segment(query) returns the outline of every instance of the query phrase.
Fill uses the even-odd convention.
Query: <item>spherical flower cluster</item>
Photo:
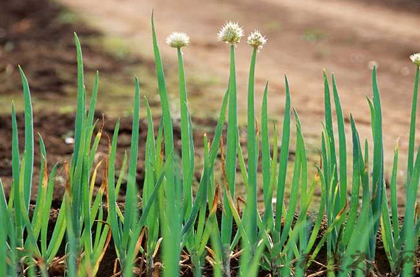
[[[415,65],[420,66],[420,53],[418,53],[411,55],[410,58]]]
[[[188,35],[186,33],[174,32],[173,31],[166,39],[166,43],[170,46],[176,48],[180,48],[188,45],[190,40]]]
[[[218,39],[229,44],[236,44],[240,42],[241,37],[245,36],[244,35],[244,30],[240,27],[238,23],[232,22],[227,22],[221,29],[218,34]]]
[[[247,43],[253,47],[254,48],[258,50],[262,49],[263,45],[265,44],[267,40],[259,31],[256,30],[250,34],[247,39]]]

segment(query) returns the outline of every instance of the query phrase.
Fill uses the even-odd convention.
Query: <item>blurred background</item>
[[[284,100],[284,73],[288,77],[291,89],[292,103],[300,115],[307,144],[313,161],[317,163],[323,116],[323,88],[322,69],[335,74],[347,122],[352,112],[362,137],[369,140],[371,136],[369,108],[365,96],[371,96],[371,70],[376,64],[379,74],[379,83],[382,96],[387,167],[392,158],[392,150],[401,135],[400,146],[403,158],[407,149],[409,121],[415,69],[408,56],[420,51],[420,0],[214,0],[210,1],[160,0],[0,0],[0,177],[6,180],[11,176],[10,155],[11,124],[10,119],[11,101],[22,111],[22,97],[20,77],[17,70],[18,63],[22,66],[29,79],[35,112],[35,130],[44,136],[51,159],[60,161],[67,158],[73,149],[66,139],[72,136],[73,116],[76,100],[76,65],[73,32],[77,32],[82,43],[86,75],[86,88],[90,91],[96,69],[100,72],[99,114],[103,113],[110,118],[130,116],[132,107],[134,74],[141,80],[141,93],[150,99],[155,115],[159,114],[159,99],[157,94],[151,37],[150,16],[154,9],[156,26],[175,117],[178,113],[178,103],[176,51],[164,43],[166,37],[173,31],[187,32],[191,39],[191,44],[183,50],[185,59],[190,106],[195,123],[211,130],[227,86],[229,69],[229,46],[217,41],[217,32],[226,21],[237,21],[248,33],[257,28],[269,40],[258,55],[256,78],[256,102],[260,103],[265,82],[269,82],[269,116],[281,126]],[[237,46],[237,58],[240,123],[245,124],[247,83],[251,49],[244,40]]]

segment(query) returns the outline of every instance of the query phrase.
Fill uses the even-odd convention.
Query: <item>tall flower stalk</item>
[[[412,255],[417,247],[418,243],[415,243],[415,238],[419,236],[414,232],[415,226],[415,210],[419,179],[419,170],[414,169],[419,167],[420,163],[419,151],[415,162],[414,163],[415,145],[416,119],[417,115],[418,87],[419,81],[420,53],[409,56],[415,66],[416,70],[413,97],[412,102],[411,117],[409,141],[406,190],[406,208],[405,217],[402,235],[404,236],[403,242],[405,243],[403,258],[410,262],[404,263],[403,270],[403,276],[412,276],[414,263],[410,256]]]
[[[408,155],[407,170],[407,178],[410,178],[411,174],[413,170],[414,156],[414,144],[416,129],[416,113],[417,109],[418,91],[419,70],[420,64],[420,53],[418,53],[410,56],[410,58],[415,66],[416,70],[414,89],[413,97],[412,101],[411,120],[410,126],[409,145]]]
[[[242,258],[241,276],[246,276],[248,271],[246,266],[249,262],[248,259],[255,249],[257,240],[257,218],[258,214],[257,201],[257,168],[259,155],[257,143],[258,144],[256,131],[255,120],[254,93],[255,87],[254,83],[255,79],[255,73],[257,54],[258,52],[266,42],[265,37],[261,35],[259,31],[255,31],[248,36],[247,41],[252,48],[251,62],[250,66],[248,86],[248,148],[248,182],[246,214],[246,224],[247,236],[249,241],[249,245],[246,245],[247,240],[243,240],[244,254]]]
[[[192,207],[192,185],[194,166],[194,158],[193,137],[190,124],[190,115],[188,110],[187,95],[186,83],[183,58],[183,54],[181,48],[187,46],[190,40],[187,34],[183,33],[175,32],[166,38],[166,42],[169,46],[177,49],[178,63],[179,88],[180,100],[181,122],[181,133],[182,155],[184,198],[184,213],[186,220],[190,216]]]
[[[225,188],[223,202],[225,208],[225,212],[222,217],[221,234],[221,241],[224,249],[225,263],[225,271],[230,271],[230,247],[232,236],[232,231],[233,215],[229,205],[229,198],[234,198],[235,193],[237,150],[238,139],[237,96],[236,76],[235,55],[235,50],[236,46],[240,41],[244,34],[243,29],[237,24],[239,23],[227,22],[221,29],[218,35],[219,40],[224,42],[230,45],[230,73],[228,90],[229,92],[227,139],[226,168],[225,166],[226,177],[225,175],[228,188]],[[226,194],[230,193],[230,197]]]
[[[183,196],[184,198],[182,210],[182,215],[184,216],[185,224],[188,225],[191,218],[196,218],[197,207],[192,215],[193,205],[192,185],[194,170],[194,143],[191,122],[191,117],[188,108],[186,83],[183,58],[183,54],[181,48],[187,46],[189,43],[189,36],[184,33],[174,32],[169,36],[167,37],[166,42],[169,46],[177,49],[179,86],[181,119],[181,143],[183,182]],[[191,256],[191,258],[194,269],[195,276],[201,276],[201,268],[202,264],[200,255],[198,253],[196,240],[194,238],[200,236],[200,232],[196,232],[192,227],[185,239],[185,245]],[[201,199],[202,198],[198,196],[195,203],[196,208]]]

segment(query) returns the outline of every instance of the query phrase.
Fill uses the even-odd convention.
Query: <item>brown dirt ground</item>
[[[100,32],[123,39],[135,48],[137,54],[126,59],[121,59],[89,43],[83,45],[85,68],[88,75],[99,69],[102,80],[111,75],[123,75],[126,83],[131,84],[131,77],[126,74],[113,74],[113,72],[123,72],[126,64],[142,64],[151,70],[150,12],[154,7],[162,52],[167,65],[167,78],[175,75],[173,50],[163,44],[164,36],[175,30],[185,30],[192,36],[192,45],[185,50],[187,73],[204,72],[214,80],[204,79],[203,91],[196,91],[197,84],[191,84],[190,96],[195,99],[191,109],[195,118],[205,115],[215,116],[220,104],[220,98],[226,85],[228,67],[227,50],[224,44],[216,42],[215,35],[220,25],[227,20],[237,20],[243,23],[248,31],[256,26],[267,35],[269,42],[259,55],[259,63],[257,69],[257,92],[261,91],[266,80],[270,81],[270,110],[272,119],[281,119],[283,102],[282,72],[287,72],[291,86],[293,104],[299,111],[312,162],[318,162],[320,122],[323,116],[321,67],[335,70],[347,120],[350,111],[354,114],[362,138],[370,139],[369,113],[364,95],[370,95],[370,72],[369,65],[373,60],[378,64],[384,114],[384,126],[387,168],[392,158],[391,154],[396,140],[400,135],[400,164],[405,165],[409,112],[413,81],[413,69],[407,57],[420,47],[414,43],[420,39],[420,32],[417,27],[420,20],[413,12],[419,10],[417,2],[411,0],[409,9],[390,0],[386,6],[378,0],[369,5],[361,0],[357,2],[308,0],[304,5],[288,0],[283,1],[265,0],[260,4],[250,1],[232,1],[192,2],[152,1],[110,0],[74,1],[61,0],[64,4],[80,14],[90,24],[82,24],[77,21],[62,20],[62,5],[55,2],[39,1],[15,1],[7,0],[0,3],[1,11],[7,11],[0,19],[0,80],[2,84],[0,95],[3,102],[21,95],[20,77],[16,69],[17,63],[22,65],[28,77],[35,104],[35,113],[53,108],[55,103],[70,104],[74,99],[76,66],[72,32],[76,30],[83,41],[93,41],[101,37]],[[241,44],[237,53],[240,112],[244,118],[246,79],[249,55],[249,50]],[[392,24],[391,16],[399,16],[400,24]],[[44,106],[36,107],[37,100],[43,100]],[[257,103],[261,101],[261,94],[257,93]],[[152,96],[151,103],[156,105],[156,101]],[[7,107],[9,103],[2,103],[2,107]],[[1,121],[9,121],[7,115]],[[3,142],[3,150],[9,146]],[[53,146],[47,144],[50,153]],[[405,179],[402,170],[400,180]],[[322,4],[323,9],[315,9]],[[171,14],[183,14],[176,17]]]
[[[197,105],[190,107],[194,113],[201,113],[204,106],[210,113],[219,107],[211,104],[216,99],[218,104],[226,86],[228,71],[228,47],[216,39],[217,31],[225,21],[231,20],[241,22],[247,32],[258,29],[267,36],[268,42],[259,55],[256,80],[257,103],[260,103],[264,83],[269,80],[270,94],[270,111],[273,118],[281,118],[283,107],[283,74],[287,73],[291,88],[293,104],[300,114],[304,133],[310,146],[319,148],[320,122],[323,116],[323,92],[322,69],[336,73],[346,118],[353,113],[363,138],[370,139],[369,113],[365,95],[371,96],[371,66],[377,63],[379,70],[379,82],[383,100],[385,144],[391,154],[397,138],[403,135],[399,145],[403,157],[407,147],[407,138],[410,104],[413,88],[414,68],[408,57],[420,49],[420,22],[418,1],[386,1],[308,0],[304,1],[282,0],[270,0],[254,1],[250,0],[180,1],[161,0],[147,1],[123,0],[60,0],[86,18],[106,34],[119,37],[134,47],[139,55],[151,58],[153,54],[150,41],[150,14],[154,8],[158,36],[165,62],[170,65],[175,62],[174,50],[164,45],[164,38],[173,31],[185,31],[191,36],[191,46],[184,50],[188,77],[199,72],[214,79],[214,83],[206,88]],[[237,50],[239,97],[240,114],[245,115],[247,78],[249,63],[250,50],[242,41]],[[177,72],[171,68],[166,72],[169,77]],[[385,158],[389,162],[392,157],[389,153]]]
[[[66,10],[58,3],[47,1],[7,1],[0,1],[0,9],[2,13],[0,20],[0,80],[2,84],[0,91],[0,98],[4,100],[8,96],[21,95],[21,83],[17,65],[21,64],[25,71],[30,84],[32,97],[34,102],[43,101],[53,108],[55,103],[65,103],[67,96],[73,97],[73,93],[69,93],[69,88],[74,88],[75,84],[76,68],[75,51],[72,33],[76,29],[79,36],[86,40],[100,38],[100,32],[88,27],[84,23],[66,22],[60,18]],[[73,115],[59,113],[59,109],[48,109],[40,108],[34,110],[34,122],[35,134],[41,134],[46,144],[49,166],[57,162],[61,163],[70,159],[73,146],[64,142],[65,137],[72,135],[73,125],[74,120]],[[10,189],[11,181],[11,123],[9,110],[1,112],[0,119],[0,176],[6,187],[6,192]],[[114,70],[123,70],[123,61],[99,48],[95,50],[87,43],[83,49],[86,56],[84,60],[86,74],[99,70],[106,75]],[[35,136],[35,170],[33,199],[36,194],[39,165],[39,151],[38,136]],[[24,129],[23,114],[18,114],[18,121],[21,152],[23,145]],[[127,135],[127,128],[131,129],[128,119],[122,119],[122,144],[126,143],[123,138]],[[61,198],[63,192],[62,186],[58,185],[55,194],[57,200]],[[105,131],[112,134],[112,126],[105,123]],[[120,156],[123,156],[125,148],[123,147]],[[131,62],[140,63],[138,59]]]
[[[79,38],[83,42],[84,73],[89,77],[99,69],[102,78],[111,83],[115,75],[120,76],[119,82],[131,86],[132,76],[125,71],[126,67],[137,65],[145,68],[149,72],[155,65],[136,57],[132,57],[128,60],[111,53],[102,48],[100,43],[94,43],[104,37],[99,31],[89,26],[79,19],[65,18],[73,15],[62,4],[52,1],[32,1],[28,0],[18,1],[6,0],[0,2],[0,9],[3,13],[0,17],[0,80],[2,84],[0,91],[1,106],[6,108],[0,111],[0,176],[8,194],[12,182],[11,159],[11,123],[9,98],[14,100],[22,98],[22,87],[17,65],[22,65],[30,85],[34,110],[34,133],[42,136],[46,146],[49,169],[57,162],[61,166],[64,161],[69,161],[73,146],[65,143],[65,138],[73,136],[74,124],[74,115],[67,110],[61,110],[62,105],[75,105],[75,93],[77,68],[73,32],[77,31]],[[129,116],[122,116],[120,125],[117,169],[121,166],[124,152],[129,150],[131,129],[131,120]],[[139,165],[137,177],[140,185],[143,177],[144,145],[147,127],[143,117],[141,124]],[[35,200],[40,166],[39,145],[39,136],[35,135],[35,162],[32,200]],[[199,125],[196,137],[197,145],[202,146],[202,134],[209,131],[205,126],[213,126],[215,122],[210,119],[194,119],[194,124]],[[19,145],[22,153],[24,142],[24,129],[23,114],[18,112],[17,121],[20,137]],[[112,136],[115,118],[110,118],[105,115],[103,124],[105,133]],[[107,151],[107,138],[104,134],[98,152],[98,161]],[[63,184],[57,182],[54,197],[58,204],[63,194]],[[103,95],[114,89],[101,86],[98,102],[107,102]],[[174,123],[174,138],[179,140],[180,136],[177,119]],[[151,97],[149,101],[152,107],[157,106],[157,101]],[[102,113],[97,111],[97,119],[102,120]],[[131,108],[131,102],[126,101],[125,106]],[[40,101],[45,106],[37,106]],[[97,183],[101,183],[100,173]],[[58,174],[64,174],[61,169]],[[155,126],[160,122],[156,121]]]
[[[389,180],[393,150],[399,137],[400,160],[399,181],[404,182],[411,102],[413,90],[414,68],[408,56],[420,51],[420,32],[419,1],[409,0],[400,1],[390,0],[385,1],[313,0],[300,1],[286,0],[216,0],[212,1],[164,0],[143,1],[127,0],[59,0],[86,18],[95,26],[107,35],[119,37],[133,47],[135,53],[147,60],[154,58],[151,43],[150,18],[151,12],[154,8],[159,43],[165,64],[167,77],[176,76],[176,56],[173,50],[165,45],[164,38],[173,31],[183,31],[191,36],[191,45],[183,50],[188,81],[198,75],[207,77],[201,91],[197,95],[194,82],[190,82],[190,94],[195,101],[191,108],[193,116],[215,114],[227,84],[229,68],[228,47],[217,40],[216,34],[225,21],[238,21],[247,32],[257,29],[267,36],[268,42],[258,56],[256,79],[256,103],[261,103],[264,84],[269,81],[269,112],[272,119],[280,121],[283,115],[284,95],[283,74],[287,74],[291,88],[292,104],[299,112],[306,144],[309,150],[309,160],[315,165],[319,159],[321,121],[323,121],[323,90],[322,69],[336,73],[337,81],[347,125],[347,141],[351,140],[349,124],[350,113],[354,116],[362,140],[367,140],[372,147],[369,110],[365,96],[372,97],[371,70],[376,63],[379,73],[378,78],[382,96],[386,176]],[[250,50],[243,41],[237,48],[237,72],[240,122],[245,123],[247,84]],[[400,186],[402,195],[404,195],[404,186]],[[420,141],[420,136],[417,136],[417,145]],[[174,89],[171,95],[177,95]]]
[[[99,70],[101,77],[101,85],[100,94],[107,99],[114,101],[109,95],[110,90],[116,90],[110,85],[114,83],[130,85],[130,97],[131,95],[134,74],[128,73],[133,66],[142,66],[148,68],[153,66],[136,57],[125,59],[119,54],[112,54],[106,50],[101,41],[103,37],[97,29],[90,27],[75,14],[55,1],[18,1],[6,0],[0,2],[0,81],[2,85],[0,89],[0,114],[10,114],[10,102],[14,101],[18,110],[22,110],[22,87],[17,65],[21,65],[29,81],[30,85],[34,109],[45,111],[73,111],[75,102],[76,70],[76,55],[74,43],[73,32],[77,33],[83,45],[84,64],[87,89],[89,93],[94,75]],[[120,94],[120,98],[125,100],[126,98]],[[119,108],[120,112],[126,110]],[[54,105],[60,103],[59,107]]]
[[[54,193],[54,203],[53,207],[58,208],[61,202],[65,187],[65,173],[62,168],[65,161],[69,162],[73,151],[73,144],[68,144],[64,141],[66,137],[71,137],[74,126],[74,115],[66,114],[54,113],[34,112],[34,134],[41,134],[47,149],[47,159],[49,171],[54,164],[58,163],[58,167]],[[0,138],[0,175],[5,188],[6,195],[8,195],[12,181],[11,150],[12,130],[10,116],[0,115],[0,131],[2,135]],[[128,151],[130,147],[132,120],[128,116],[120,119],[116,166],[118,175],[122,164],[124,153]],[[97,112],[96,117],[99,121],[98,126],[103,126],[103,133],[95,159],[96,163],[102,160],[107,156],[108,150],[108,138],[112,137],[116,120],[105,116],[101,117],[101,113]],[[137,175],[137,183],[142,186],[144,178],[144,144],[146,140],[147,132],[147,124],[146,120],[140,120],[139,155]],[[39,136],[35,136],[35,145],[34,184],[32,190],[32,201],[36,200],[39,176],[40,162]],[[20,135],[19,140],[19,144],[22,149],[24,142],[24,117],[21,112],[17,117],[18,131]],[[198,128],[194,134],[197,145],[203,145],[203,128]],[[180,129],[175,123],[174,132],[174,137],[178,145],[180,145]],[[209,120],[195,120],[194,124],[201,126],[206,126],[214,123]],[[100,167],[96,182],[98,186],[102,183],[102,176]],[[125,183],[123,183],[121,194],[125,196]],[[160,123],[156,119],[153,125],[157,126]],[[209,140],[213,136],[209,134]],[[199,178],[199,174],[195,177]]]

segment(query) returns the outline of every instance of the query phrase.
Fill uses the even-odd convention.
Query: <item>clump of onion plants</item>
[[[247,38],[251,53],[248,86],[247,139],[246,148],[240,144],[238,128],[236,64],[235,52],[245,34],[239,23],[228,22],[219,30],[218,39],[229,46],[229,78],[212,139],[203,138],[203,166],[199,180],[195,182],[196,156],[193,122],[189,107],[183,56],[191,38],[185,33],[175,32],[167,37],[166,43],[177,51],[179,84],[179,105],[181,113],[181,146],[179,158],[175,146],[169,96],[154,23],[152,15],[152,38],[162,116],[159,127],[155,129],[152,113],[146,97],[142,100],[138,78],[134,78],[134,93],[131,144],[120,168],[116,169],[119,126],[118,119],[108,145],[108,156],[96,163],[95,157],[103,132],[94,116],[99,88],[99,74],[95,76],[89,103],[84,78],[82,52],[79,40],[75,34],[77,58],[77,100],[74,136],[74,150],[70,160],[63,164],[66,188],[56,222],[51,227],[49,218],[58,164],[50,166],[47,161],[47,146],[39,134],[39,147],[34,144],[33,117],[30,89],[23,70],[19,67],[23,85],[25,123],[24,146],[20,146],[15,107],[11,106],[12,136],[12,189],[7,198],[0,181],[0,276],[48,276],[61,267],[67,276],[101,276],[101,263],[110,245],[114,245],[116,258],[114,276],[178,276],[188,268],[196,276],[207,274],[214,276],[257,276],[261,270],[272,276],[305,276],[312,264],[317,263],[320,269],[316,274],[331,276],[364,276],[376,270],[377,237],[380,233],[392,275],[414,276],[420,228],[417,198],[420,175],[420,150],[415,146],[420,54],[410,56],[416,70],[411,115],[405,178],[399,181],[399,147],[395,146],[389,184],[384,181],[387,171],[384,162],[382,109],[376,67],[372,72],[373,97],[366,98],[370,111],[373,145],[360,138],[355,119],[349,114],[350,133],[345,132],[347,116],[343,112],[335,76],[330,79],[324,70],[324,103],[325,119],[320,129],[321,161],[314,176],[309,176],[307,150],[297,110],[292,108],[289,84],[285,75],[285,105],[281,128],[269,128],[268,101],[268,82],[264,88],[261,115],[255,113],[255,78],[258,56],[268,40],[258,31],[251,32]],[[136,177],[138,162],[139,143],[145,144],[144,183],[138,185]],[[147,141],[139,141],[141,106],[147,110]],[[35,146],[40,148],[41,161],[39,180],[33,180]],[[405,209],[403,214],[398,214],[398,188],[405,185]],[[116,203],[123,180],[127,182],[124,210]],[[32,182],[38,182],[38,191],[33,211],[29,217]],[[102,185],[93,194],[98,172],[103,172]],[[257,208],[258,188],[262,188],[263,210]],[[315,190],[321,191],[320,205],[312,205]],[[237,195],[236,186],[241,181],[245,186],[245,195]],[[290,162],[290,141],[295,141],[294,161]],[[322,250],[328,256],[324,265],[318,258]],[[244,205],[242,211],[236,202],[239,198]],[[239,261],[239,267],[232,267],[232,260]],[[59,249],[64,249],[64,256],[58,256]],[[290,138],[294,128],[296,138]],[[221,174],[216,174],[216,168],[221,168]],[[286,187],[290,187],[290,194],[286,195]]]

